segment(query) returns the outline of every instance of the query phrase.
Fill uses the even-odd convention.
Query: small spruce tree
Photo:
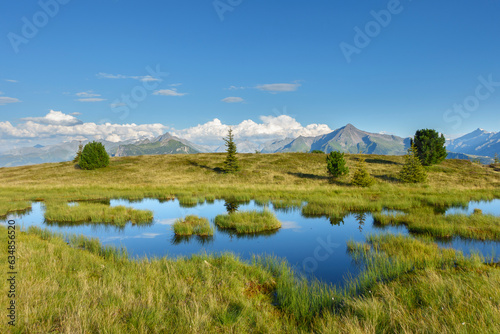
[[[227,173],[232,173],[237,172],[240,168],[238,162],[237,155],[236,157],[237,149],[236,145],[234,142],[234,137],[233,135],[231,127],[228,131],[228,136],[222,139],[225,141],[226,149],[227,154],[224,163],[224,171]]]
[[[349,174],[349,169],[346,165],[346,162],[344,157],[344,153],[341,153],[337,151],[333,151],[326,157],[327,169],[327,170],[332,177],[335,178],[345,175]]]
[[[494,163],[496,164],[500,163],[500,159],[498,155],[498,153],[495,153],[494,159]]]
[[[408,183],[421,183],[426,181],[427,175],[425,170],[420,161],[420,160],[416,154],[416,149],[412,142],[411,148],[409,148],[405,157],[405,163],[403,167],[399,173],[398,177],[401,182]]]
[[[109,165],[109,156],[105,149],[104,145],[102,143],[93,141],[93,142],[86,144],[82,151],[78,164],[80,168],[88,170],[92,170],[105,167]]]
[[[74,163],[78,163],[79,160],[83,149],[83,144],[80,142],[78,149],[76,153],[76,155],[73,160],[72,162]]]
[[[357,168],[352,178],[351,183],[352,185],[364,187],[368,187],[374,184],[375,183],[375,179],[368,173],[366,166],[365,158],[361,157],[358,160],[357,164]]]

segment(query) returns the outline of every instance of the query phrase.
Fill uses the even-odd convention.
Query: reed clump
[[[281,228],[281,223],[272,212],[265,210],[263,211],[247,211],[230,213],[230,214],[217,215],[215,219],[215,224],[221,228],[228,229],[233,229],[238,233],[256,233],[264,231],[275,230]]]
[[[192,235],[205,236],[213,236],[214,232],[207,218],[200,217],[193,215],[189,215],[182,219],[177,219],[172,227],[175,234],[179,236],[188,236]]]

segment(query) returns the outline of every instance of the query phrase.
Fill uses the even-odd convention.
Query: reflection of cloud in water
[[[156,220],[155,223],[161,225],[173,225],[174,223],[177,219],[178,218],[168,218],[170,219],[166,219]]]
[[[281,229],[292,229],[297,230],[303,228],[295,222],[293,221],[283,221],[281,222],[282,226]]]
[[[143,233],[138,235],[132,236],[114,236],[105,238],[101,241],[106,242],[118,240],[133,239],[150,239],[155,238],[160,235],[163,235],[160,233]]]

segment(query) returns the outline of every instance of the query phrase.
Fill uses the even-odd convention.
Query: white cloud
[[[183,96],[187,94],[185,93],[180,93],[174,88],[172,89],[166,89],[158,90],[153,93],[153,95],[174,96]]]
[[[102,95],[98,94],[96,94],[91,90],[89,91],[76,93],[75,95],[79,97],[85,98],[94,97],[98,97]]]
[[[289,92],[296,91],[301,85],[298,83],[276,83],[274,84],[268,84],[258,85],[254,88],[256,88],[263,91],[267,91],[272,93],[285,92]]]
[[[126,106],[127,104],[123,102],[118,102],[116,103],[111,103],[110,106],[111,108],[115,108],[123,106]]]
[[[19,99],[10,97],[2,96],[0,96],[0,105],[5,105],[11,103],[15,103],[22,102]],[[0,95],[2,95],[5,93],[1,92],[0,91]]]
[[[182,85],[182,83],[172,83],[174,84],[169,84],[169,86],[173,87],[177,87]]]
[[[103,98],[82,98],[80,99],[76,99],[76,101],[83,102],[99,102],[107,100]]]
[[[60,141],[68,140],[76,138],[85,138],[89,140],[107,140],[115,142],[133,139],[140,139],[146,137],[155,137],[164,133],[168,128],[161,124],[147,124],[141,125],[133,124],[115,124],[107,123],[103,124],[89,123],[84,123],[72,116],[61,112],[51,110],[48,114],[42,117],[32,117],[21,119],[22,123],[14,126],[9,122],[0,122],[0,138],[10,139],[29,138],[45,139],[50,138],[60,138]]]
[[[12,124],[8,121],[0,122],[0,142],[5,140],[13,143],[17,140],[25,141],[29,140],[59,142],[71,140],[105,140],[113,142],[157,137],[168,131],[172,134],[199,144],[208,146],[212,145],[219,146],[223,143],[222,138],[226,136],[230,126],[234,131],[235,138],[239,141],[248,140],[258,143],[262,143],[268,140],[288,137],[309,136],[316,136],[328,133],[332,131],[326,124],[316,124],[302,125],[293,118],[287,115],[273,116],[261,116],[257,122],[249,119],[235,125],[224,124],[216,118],[209,122],[192,127],[178,130],[170,128],[162,124],[113,124],[109,123],[97,124],[92,122],[84,123],[72,115],[57,111],[52,110],[43,117],[33,117],[23,118],[19,124]]]
[[[84,123],[75,117],[70,115],[65,114],[59,111],[50,110],[48,114],[42,117],[30,117],[20,119],[26,122],[32,122],[40,124],[58,125],[69,126],[80,124]]]
[[[81,115],[81,113],[79,112],[74,112],[69,115],[76,116]]]
[[[328,133],[332,131],[326,124],[311,124],[303,126],[293,118],[287,115],[282,115],[278,116],[260,116],[261,123],[257,123],[252,120],[246,120],[236,125],[226,125],[216,118],[212,121],[189,128],[181,130],[170,130],[175,135],[200,144],[209,145],[215,145],[221,142],[223,137],[227,136],[227,132],[230,127],[234,130],[235,139],[242,140],[250,140],[263,142],[270,139],[290,137],[307,136],[316,136]]]
[[[223,99],[220,101],[227,103],[237,103],[244,102],[244,99],[240,97],[227,97]]]
[[[5,79],[6,82],[16,83],[20,82],[17,80],[9,79]]]
[[[162,79],[157,78],[150,76],[152,75],[140,76],[130,76],[118,74],[114,75],[115,74],[110,74],[101,72],[97,74],[98,79],[99,78],[110,79],[133,79],[138,80],[143,82],[158,81],[162,81]]]
[[[229,87],[228,90],[241,90],[246,88],[247,87],[240,86],[240,87],[232,85],[232,86]]]
[[[102,95],[93,92],[92,90],[88,90],[90,91],[76,93],[75,95],[81,98],[77,99],[76,100],[76,101],[83,102],[98,102],[105,101],[106,99],[99,97]]]

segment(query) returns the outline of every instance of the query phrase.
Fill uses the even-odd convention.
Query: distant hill
[[[339,128],[328,134],[315,137],[305,137],[301,136],[292,140],[286,139],[282,141],[275,141],[261,149],[263,153],[288,152],[309,152],[313,150],[319,150],[328,153],[332,151],[337,151],[349,153],[359,153],[391,155],[401,155],[405,154],[410,142],[410,138],[404,138],[392,135],[372,133],[360,130],[355,127],[351,124],[347,124],[346,126]]]
[[[149,155],[172,154],[190,154],[199,153],[201,149],[197,149],[195,144],[189,142],[189,141],[173,136],[168,133],[150,140],[146,139],[133,144],[124,145],[120,145],[117,150],[115,156],[128,156]]]
[[[257,151],[264,153],[308,152],[318,150],[328,153],[332,151],[339,151],[349,153],[360,153],[386,155],[401,155],[405,154],[410,144],[410,138],[404,138],[392,135],[367,132],[356,128],[352,124],[348,124],[325,135],[313,137],[300,136],[296,138],[273,139],[266,142],[247,140],[236,141],[238,153],[253,153]],[[152,139],[143,138],[138,140],[129,140],[121,142],[112,142],[102,141],[111,156],[127,156],[169,154],[187,154],[211,152],[226,152],[225,145],[202,145],[206,143],[196,144],[165,132],[165,134]],[[478,129],[459,138],[447,141],[448,159],[454,159],[479,160],[484,164],[493,162],[492,158],[498,151],[500,155],[500,132],[488,132],[482,129]],[[72,141],[55,145],[43,146],[39,144],[30,147],[0,152],[0,167],[7,166],[17,166],[50,162],[58,162],[72,160],[78,148],[80,141]]]
[[[75,157],[80,141],[70,141],[55,145],[43,146],[38,144],[33,147],[28,147],[7,151],[0,155],[0,167],[7,167],[46,163],[54,162],[69,161]],[[102,141],[107,151],[110,155],[114,155],[118,147],[117,143]],[[85,145],[88,141],[80,142]]]
[[[500,132],[488,132],[479,128],[474,131],[461,137],[447,141],[447,150],[453,152],[462,153],[470,155],[494,157],[495,153],[500,154]]]
[[[494,159],[490,157],[479,156],[463,154],[463,153],[448,152],[447,159],[455,159],[468,160],[472,161],[479,160],[481,164],[490,164],[494,162]]]

